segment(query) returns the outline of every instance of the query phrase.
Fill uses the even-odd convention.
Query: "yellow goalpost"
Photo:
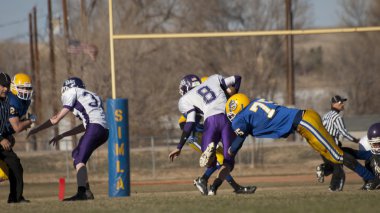
[[[121,40],[154,39],[168,39],[191,38],[203,38],[238,37],[261,36],[288,35],[303,35],[320,34],[343,33],[363,32],[380,31],[380,26],[359,27],[347,28],[338,28],[318,29],[284,30],[260,31],[253,31],[231,32],[211,32],[189,33],[178,33],[156,34],[123,34],[115,35],[113,32],[113,17],[112,0],[109,0],[109,22],[110,52],[111,68],[112,90],[112,98],[116,98],[115,74],[114,53],[114,40]]]

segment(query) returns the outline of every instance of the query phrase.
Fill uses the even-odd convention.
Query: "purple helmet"
[[[65,81],[62,87],[61,92],[64,93],[67,89],[75,87],[80,88],[81,88],[85,89],[85,85],[81,79],[77,77],[71,77],[66,80]]]
[[[376,154],[380,154],[380,123],[374,123],[376,124],[372,124],[369,128],[367,134],[369,145],[370,143],[372,153]]]
[[[195,75],[191,74],[189,74],[182,78],[182,79],[179,86],[179,92],[181,96],[185,95],[186,93],[195,87],[201,84],[201,81],[199,77]]]

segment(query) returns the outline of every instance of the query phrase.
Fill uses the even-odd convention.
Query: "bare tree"
[[[350,112],[358,114],[364,114],[377,113],[380,106],[380,101],[376,97],[380,87],[376,80],[380,78],[380,73],[378,70],[380,63],[378,59],[380,56],[380,50],[373,45],[380,42],[378,32],[371,32],[369,33],[360,33],[342,37],[341,43],[336,50],[333,66],[337,71],[331,74],[350,97],[352,106]],[[378,1],[347,0],[342,2],[342,22],[349,26],[370,26],[368,25],[379,23],[378,19],[380,12],[380,5]]]

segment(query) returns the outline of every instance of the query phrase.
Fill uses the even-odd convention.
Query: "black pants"
[[[22,199],[24,182],[23,181],[23,168],[21,164],[20,160],[16,154],[13,150],[7,151],[3,149],[1,145],[0,146],[0,159],[4,161],[8,167],[9,169],[9,176],[8,174],[10,185],[10,193],[8,198],[8,202],[17,202],[21,200]],[[8,139],[12,140],[14,140],[13,137]]]

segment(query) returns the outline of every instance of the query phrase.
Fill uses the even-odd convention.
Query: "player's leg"
[[[328,134],[327,130],[323,126],[320,117],[315,111],[311,110],[306,110],[300,123],[297,130],[308,142],[312,147],[327,159],[331,162],[335,164],[343,164],[352,170],[360,176],[365,180],[369,182],[368,190],[369,190],[380,185],[379,179],[374,177],[374,175],[368,170],[357,162],[357,160],[351,155],[347,153],[342,151],[335,143],[332,137]]]
[[[198,177],[194,180],[193,181],[194,187],[195,185],[202,195],[207,195],[208,191],[207,184],[208,186],[208,179],[217,169],[216,165],[215,167],[210,167],[205,170],[204,174],[200,177]],[[193,134],[193,140],[189,139],[187,140],[187,144],[194,150],[200,153],[202,153],[201,148],[202,150],[201,143],[200,144],[198,140],[196,135],[195,138]]]
[[[324,181],[324,177],[327,176],[328,176],[333,173],[333,164],[331,162],[321,155],[321,157],[323,161],[323,163],[317,166],[316,169],[316,175],[318,182],[323,183]]]
[[[251,194],[255,192],[257,188],[256,186],[243,186],[237,183],[234,179],[231,174],[226,177],[226,180],[234,190],[235,193],[238,194]]]
[[[374,156],[373,155],[371,151],[361,150],[356,150],[349,147],[342,147],[342,150],[347,153],[351,155],[356,159],[365,160],[365,161],[372,160],[370,159]]]
[[[193,181],[193,183],[198,189],[201,193],[202,195],[206,195],[208,194],[208,190],[207,186],[208,184],[208,180],[211,176],[217,169],[217,166],[213,166],[215,167],[211,167],[207,168],[202,176],[197,178]]]
[[[333,170],[332,177],[330,183],[329,190],[332,191],[342,191],[345,181],[345,174],[343,169],[343,165],[341,164],[333,164]]]
[[[221,130],[219,134],[221,135],[221,140],[223,144],[223,153],[224,159],[223,164],[220,169],[217,177],[214,181],[212,185],[210,186],[209,195],[215,195],[217,190],[225,179],[230,173],[231,172],[234,166],[234,157],[230,156],[228,153],[228,149],[231,145],[232,142],[236,136],[231,127],[229,122],[227,118],[224,114],[219,114],[217,118],[218,120],[218,124],[221,128]]]
[[[74,165],[76,169],[77,173],[77,181],[78,189],[77,194],[69,198],[64,199],[64,201],[89,200],[95,199],[90,189],[86,165],[87,162],[94,150],[95,150],[100,146],[105,143],[108,138],[108,130],[102,126],[98,124],[89,124],[86,129],[85,134],[81,137],[77,147],[73,151],[72,156],[74,160]]]
[[[2,158],[8,167],[8,172],[9,172],[8,176],[10,184],[10,193],[8,199],[8,203],[29,202],[29,201],[24,199],[23,194],[23,189],[24,185],[23,180],[23,168],[21,164],[20,160],[14,151],[12,150],[8,151],[3,151],[1,152]]]
[[[218,123],[219,122],[218,115],[214,115],[209,117],[204,121],[204,131],[202,137],[202,153],[199,162],[201,167],[211,167],[216,165],[216,147],[221,138],[220,133],[220,127]]]
[[[343,161],[343,152],[335,143],[333,139],[324,128],[319,115],[315,112],[311,110],[306,110],[304,114],[300,123],[297,128],[297,132],[303,136],[312,147],[321,154],[322,158],[325,162],[324,166],[329,165],[328,167],[333,167],[333,175],[335,171],[335,178],[332,178],[332,182],[337,183],[342,183],[340,188],[343,189],[344,180],[344,176],[343,169],[339,169],[337,165],[342,165]],[[336,185],[332,188],[338,188]]]

